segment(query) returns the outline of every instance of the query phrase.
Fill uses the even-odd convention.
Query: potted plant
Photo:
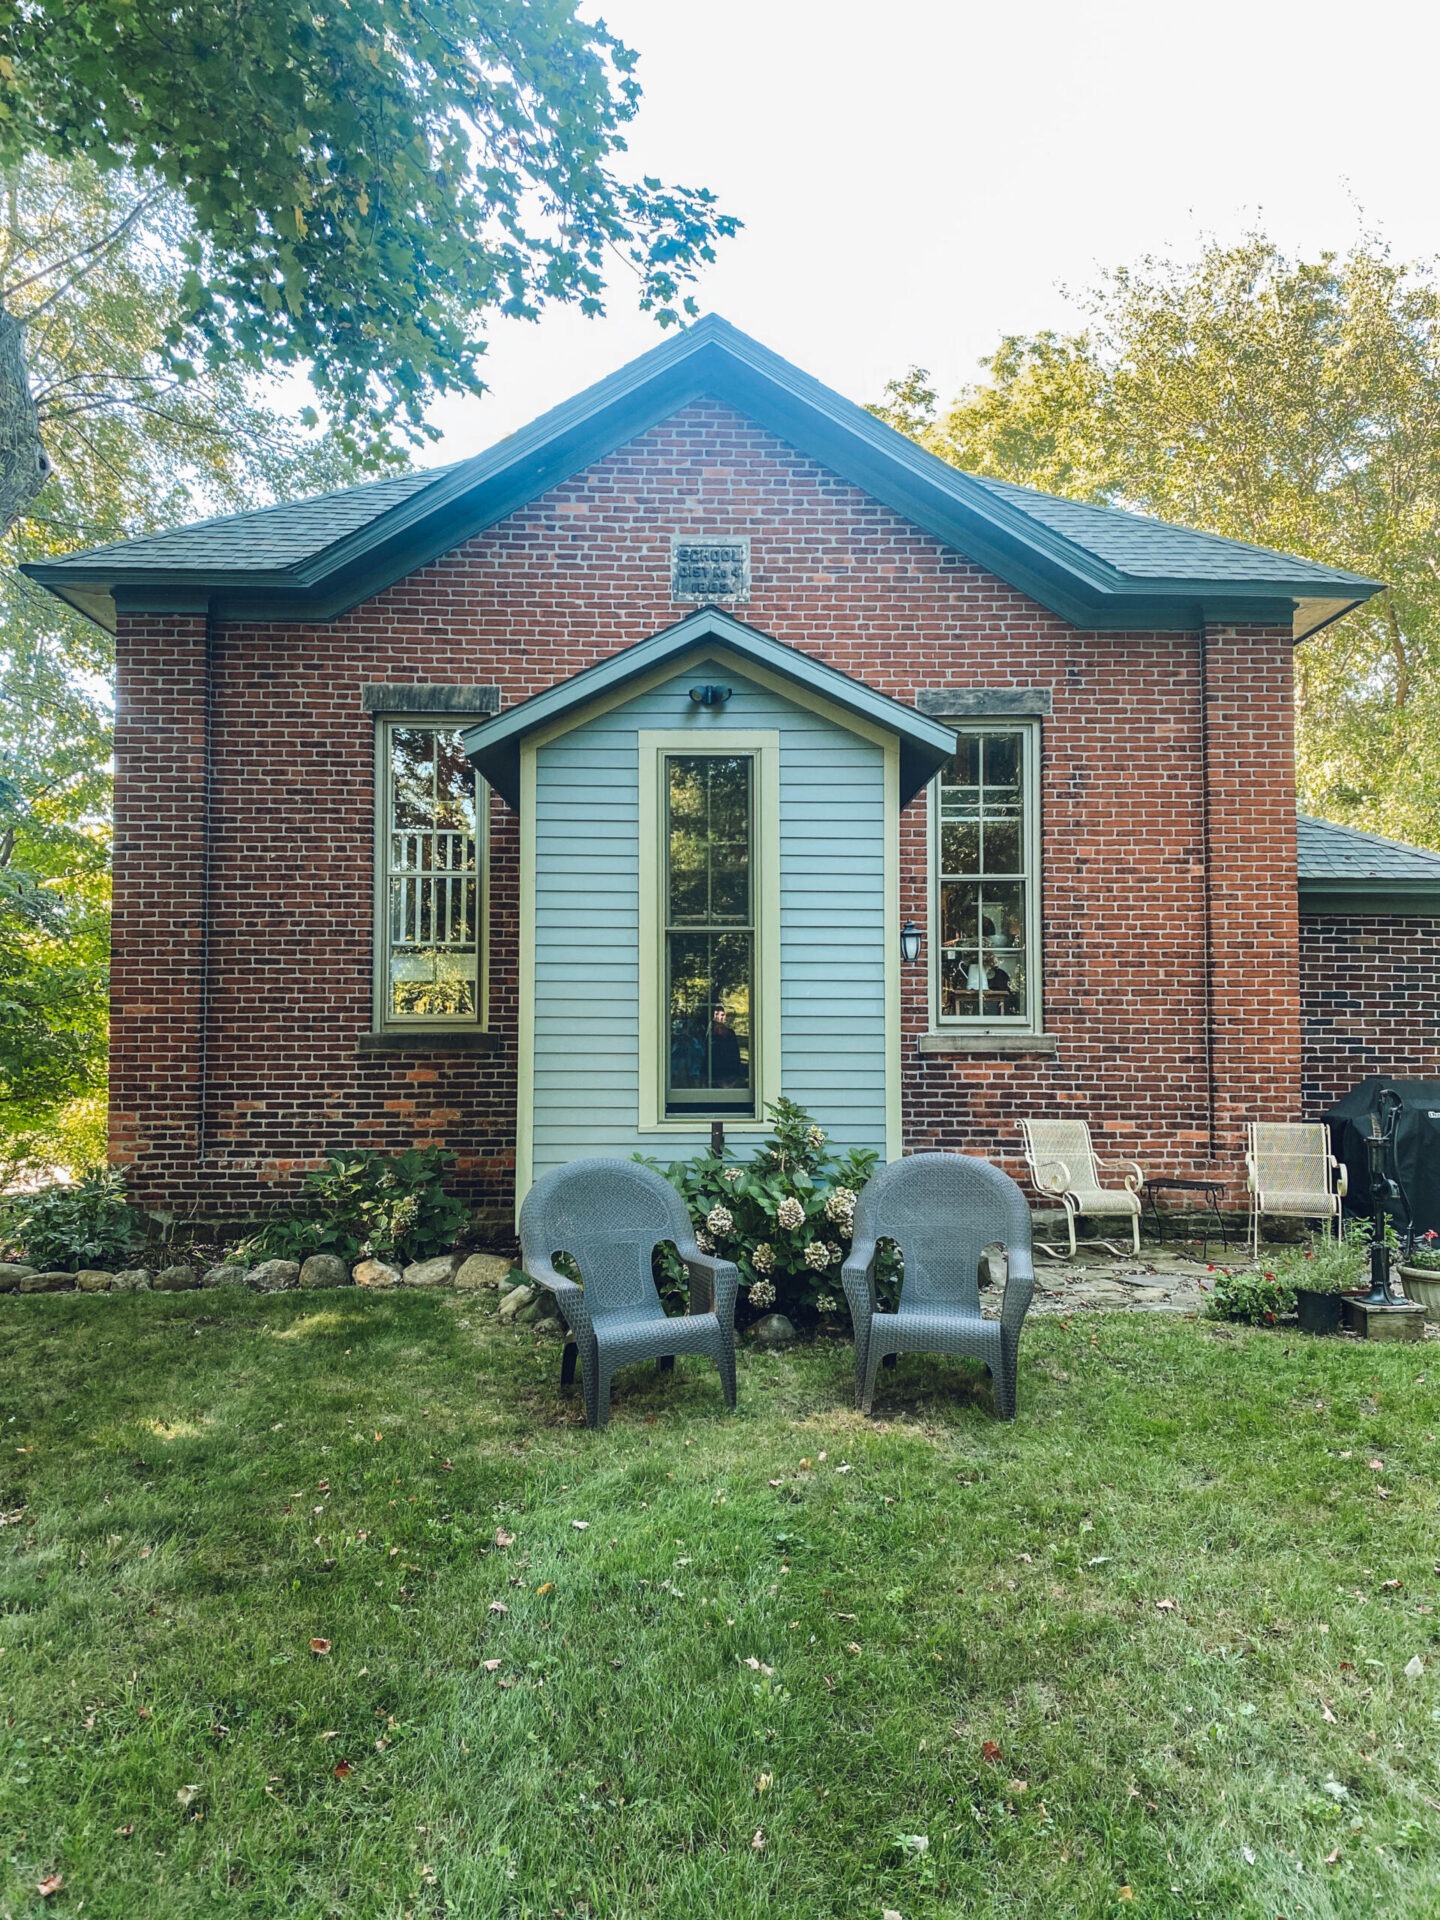
[[[1431,1230],[1413,1240],[1409,1251],[1401,1256],[1399,1272],[1403,1290],[1407,1298],[1425,1308],[1427,1319],[1440,1323],[1440,1235]]]
[[[1340,1240],[1318,1235],[1303,1248],[1297,1248],[1282,1260],[1284,1282],[1294,1291],[1297,1317],[1301,1329],[1312,1334],[1338,1334],[1341,1328],[1342,1300],[1348,1294],[1364,1293],[1367,1287],[1368,1233],[1358,1222]]]

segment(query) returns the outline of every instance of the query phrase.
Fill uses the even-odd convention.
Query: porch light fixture
[[[920,957],[923,936],[921,931],[911,920],[907,918],[900,932],[900,944],[902,959],[906,964],[914,964]]]
[[[704,708],[709,708],[723,706],[732,696],[733,688],[711,683],[689,688],[689,697],[692,703]]]

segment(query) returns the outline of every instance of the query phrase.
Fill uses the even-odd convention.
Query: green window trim
[[[374,943],[372,1032],[378,1035],[482,1034],[488,1025],[489,791],[464,754],[461,733],[476,717],[431,712],[376,715],[375,729]]]
[[[640,826],[639,1128],[642,1132],[691,1131],[720,1119],[734,1131],[765,1130],[765,1107],[780,1095],[779,735],[708,728],[680,733],[639,733]],[[744,763],[748,833],[744,862],[749,884],[717,906],[716,862],[709,857],[682,883],[700,890],[677,916],[676,879],[672,864],[672,794],[677,774],[691,779],[705,761],[734,769]],[[715,1067],[717,1049],[708,1028],[691,1036],[696,1059],[686,1071],[678,1027],[698,1017],[675,980],[676,966],[697,942],[728,949],[734,978],[718,997],[738,1031],[722,1043],[740,1056],[728,1069]],[[706,1011],[716,994],[706,991]],[[724,1085],[743,1073],[741,1084]]]
[[[929,982],[931,1030],[937,1034],[1012,1035],[1043,1034],[1041,839],[1041,721],[1037,718],[998,714],[993,717],[946,716],[957,735],[957,753],[931,784],[929,799]]]

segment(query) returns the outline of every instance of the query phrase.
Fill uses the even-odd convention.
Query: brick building
[[[720,321],[709,318],[475,460],[34,565],[32,575],[116,631],[118,663],[111,1151],[145,1204],[206,1218],[242,1216],[289,1196],[303,1169],[338,1147],[453,1146],[476,1199],[504,1221],[533,1174],[580,1151],[682,1156],[721,1119],[738,1151],[783,1090],[845,1143],[983,1152],[1019,1171],[1019,1116],[1073,1113],[1155,1173],[1215,1167],[1239,1183],[1242,1122],[1292,1116],[1366,1071],[1407,1069],[1389,1038],[1397,999],[1433,1071],[1440,860],[1424,855],[1432,892],[1319,891],[1313,931],[1297,869],[1290,671],[1294,644],[1375,591],[1375,583],[1310,562],[958,473]],[[1318,869],[1328,828],[1304,827]],[[1405,853],[1371,841],[1371,867]]]

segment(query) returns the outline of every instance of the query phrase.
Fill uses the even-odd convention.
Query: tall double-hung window
[[[1040,1030],[1039,727],[1032,723],[995,721],[971,725],[957,723],[958,749],[939,775],[933,791],[932,820],[936,1018],[938,1026]]]
[[[480,1026],[484,1016],[484,790],[463,750],[460,724],[435,724],[418,718],[386,718],[378,726],[379,824],[377,855],[377,1022],[382,1029]]]
[[[751,753],[667,753],[662,756],[663,853],[662,908],[665,988],[664,1109],[670,1117],[701,1114],[754,1116],[756,1109],[757,914],[755,884],[756,761]]]

